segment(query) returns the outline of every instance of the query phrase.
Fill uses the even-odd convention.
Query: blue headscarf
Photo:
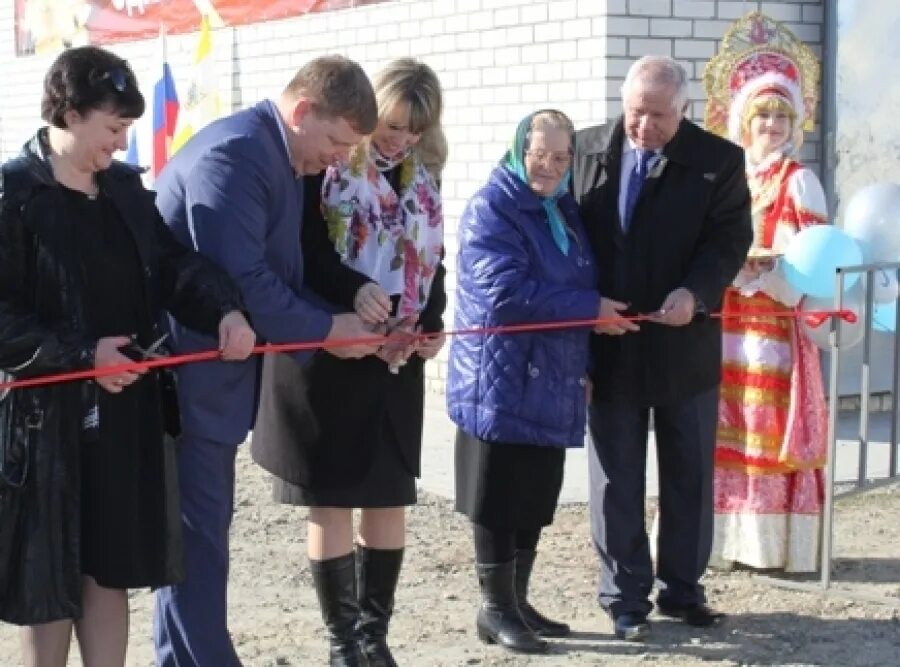
[[[551,195],[541,198],[553,239],[563,254],[567,256],[570,244],[567,228],[557,203],[560,197],[567,192],[571,169],[567,169],[557,188]],[[506,154],[502,162],[521,182],[528,186],[528,181],[524,162],[526,138],[531,128],[532,121],[535,115],[542,112],[538,111],[523,118],[518,125],[512,145]]]

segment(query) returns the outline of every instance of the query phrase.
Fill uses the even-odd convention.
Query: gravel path
[[[570,638],[553,642],[550,654],[539,657],[514,656],[479,643],[474,634],[474,616],[478,597],[468,525],[445,499],[424,493],[409,516],[409,543],[391,636],[397,659],[402,666],[505,665],[554,667],[564,665],[809,665],[885,667],[900,665],[900,488],[895,487],[839,502],[836,538],[836,577],[841,587],[884,599],[892,604],[858,601],[777,587],[749,571],[711,572],[706,578],[710,601],[731,616],[721,628],[701,632],[667,620],[654,618],[652,638],[642,645],[615,641],[610,623],[594,600],[596,560],[590,543],[586,505],[574,504],[560,507],[555,524],[544,534],[535,573],[532,600],[544,613],[570,622],[576,632]],[[305,557],[304,510],[276,505],[271,499],[266,473],[251,463],[244,447],[239,457],[237,510],[232,541],[231,626],[239,654],[247,667],[278,665],[309,666],[326,664],[324,636]],[[150,638],[151,595],[143,591],[132,594],[132,625],[129,664],[144,667],[153,664]],[[20,664],[14,627],[0,624],[0,667]],[[74,649],[71,665],[81,664]]]

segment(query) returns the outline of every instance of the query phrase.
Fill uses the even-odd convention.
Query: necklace
[[[83,179],[77,177],[76,172],[72,169],[67,161],[61,158],[56,154],[50,153],[50,162],[54,177],[58,183],[68,188],[82,193],[90,200],[95,200],[99,197],[100,191],[99,185],[96,181],[95,175],[91,174],[89,182],[85,183]]]

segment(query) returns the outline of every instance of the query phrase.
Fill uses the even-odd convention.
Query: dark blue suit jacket
[[[304,182],[294,175],[274,104],[267,101],[208,125],[174,156],[156,182],[158,208],[178,239],[220,264],[239,285],[253,326],[261,340],[272,343],[322,340],[329,331],[333,320],[324,302],[303,289],[303,262],[300,244]],[[186,434],[232,444],[244,441],[256,415],[261,358],[253,357],[245,362],[208,362],[181,366],[178,370],[183,429]],[[214,348],[218,342],[171,322],[175,350],[181,352]]]

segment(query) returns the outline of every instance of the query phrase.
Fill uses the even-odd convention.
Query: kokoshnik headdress
[[[813,130],[819,87],[820,66],[815,54],[783,24],[759,12],[752,12],[735,22],[725,34],[720,51],[707,63],[704,74],[704,84],[707,95],[705,118],[705,129],[740,144],[743,118],[749,102],[761,95],[776,96],[787,102],[796,113],[795,132],[795,146],[799,146],[803,130]]]

